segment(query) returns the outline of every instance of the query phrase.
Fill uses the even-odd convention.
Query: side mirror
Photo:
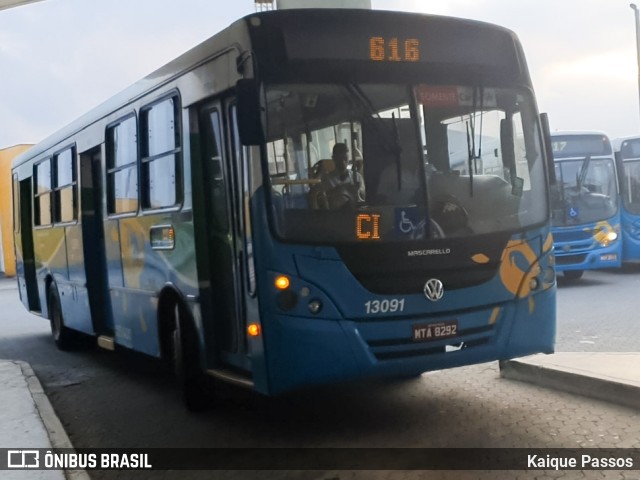
[[[542,133],[545,152],[545,156],[547,161],[548,179],[550,185],[556,185],[555,167],[552,144],[551,141],[549,121],[547,113],[541,113],[540,118],[542,129]]]
[[[265,115],[265,109],[261,102],[260,89],[259,83],[252,79],[241,79],[236,83],[237,105],[237,112],[238,130],[241,143],[246,146],[253,145],[259,145],[265,142],[264,126],[263,119]]]

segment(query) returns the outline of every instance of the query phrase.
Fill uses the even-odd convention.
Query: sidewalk
[[[0,448],[14,449],[35,448],[73,448],[71,443],[63,427],[51,405],[40,383],[29,364],[20,361],[0,360],[0,406]],[[38,480],[88,480],[89,476],[83,471],[37,470],[15,470],[2,473],[2,478]]]
[[[549,355],[541,354],[501,363],[501,377],[531,383],[546,387],[610,402],[633,408],[640,409],[640,353],[561,352]]]

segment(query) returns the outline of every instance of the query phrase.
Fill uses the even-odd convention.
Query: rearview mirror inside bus
[[[258,82],[250,79],[241,79],[236,84],[238,112],[238,129],[242,145],[258,145],[264,142],[264,133],[262,119],[264,113],[264,109],[260,100],[260,91]]]

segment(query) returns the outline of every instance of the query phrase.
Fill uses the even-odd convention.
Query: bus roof
[[[583,135],[581,136],[588,135],[595,135],[609,137],[606,133],[602,131],[590,130],[571,130],[569,131],[557,131],[551,132],[551,136],[562,136]]]

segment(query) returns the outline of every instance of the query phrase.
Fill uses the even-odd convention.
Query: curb
[[[545,387],[609,402],[640,410],[640,387],[636,385],[599,377],[581,374],[575,371],[565,370],[560,367],[550,368],[546,366],[537,365],[524,361],[511,360],[499,362],[500,374],[502,378],[530,383]]]
[[[27,383],[30,392],[41,419],[48,434],[51,444],[54,449],[72,449],[74,448],[63,426],[53,408],[39,380],[31,367],[27,362],[15,360],[12,362],[20,367]],[[89,476],[85,470],[65,470],[64,474],[67,480],[90,480]]]

